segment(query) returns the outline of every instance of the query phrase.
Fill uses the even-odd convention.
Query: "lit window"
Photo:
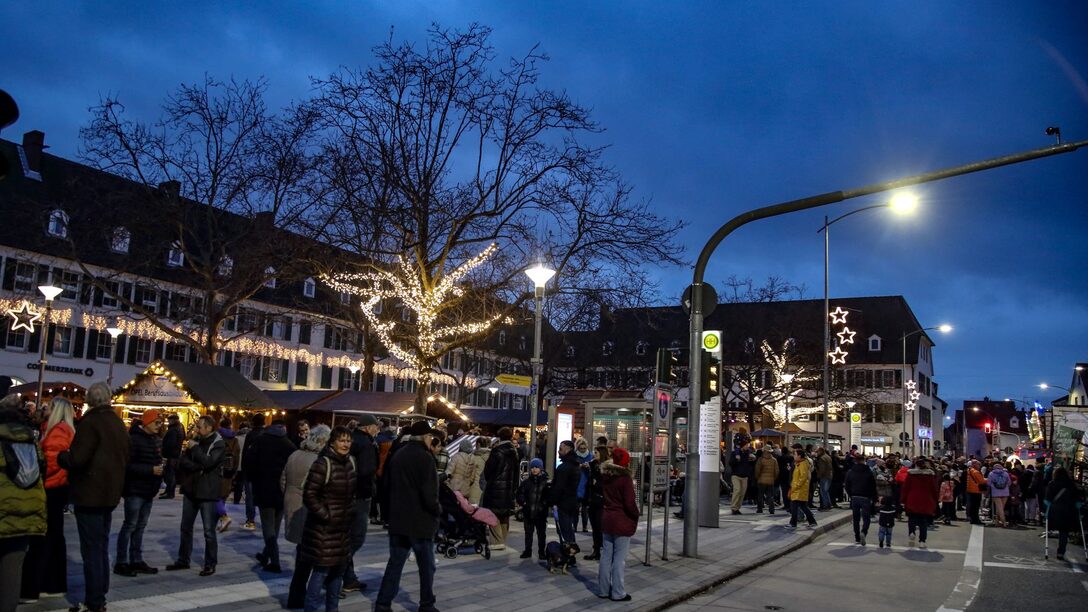
[[[107,332],[101,332],[97,335],[97,339],[95,349],[95,358],[98,359],[108,360],[112,357],[113,343],[113,339]]]
[[[276,272],[274,267],[269,267],[265,269],[264,274],[269,278],[265,281],[264,286],[268,288],[276,288],[276,280],[275,276],[274,276]]]
[[[184,263],[184,254],[182,250],[180,242],[175,241],[171,246],[167,254],[167,265],[171,267],[181,267]]]
[[[306,278],[303,283],[303,293],[305,297],[310,298],[314,298],[316,290],[316,283],[313,278]]]
[[[54,210],[50,212],[47,233],[52,236],[65,239],[68,235],[68,229],[69,217],[64,211],[58,210]]]
[[[125,227],[118,227],[113,230],[110,242],[110,250],[115,253],[122,254],[126,254],[129,250],[131,234]]]
[[[64,326],[57,326],[54,331],[53,354],[60,355],[70,355],[72,350],[72,328]]]
[[[869,338],[869,351],[881,351],[881,337],[874,335]]]

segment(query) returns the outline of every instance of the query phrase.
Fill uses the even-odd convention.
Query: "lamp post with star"
[[[917,384],[912,373],[910,378],[907,377],[906,342],[909,337],[930,330],[936,330],[942,333],[948,333],[952,331],[952,326],[948,324],[943,324],[938,326],[921,328],[908,333],[904,333],[901,337],[902,347],[902,368],[904,383],[902,390],[902,401],[901,408],[903,433],[906,434],[906,413],[911,412],[911,434],[909,438],[904,437],[903,441],[910,440],[911,457],[916,453],[916,447],[915,414],[921,392],[917,389]]]
[[[845,365],[848,353],[842,347],[846,344],[853,344],[856,332],[847,328],[846,319],[849,312],[838,305],[834,311],[827,311],[826,281],[825,284],[825,310],[827,314],[824,321],[825,349],[823,368],[823,398],[824,402],[823,411],[823,428],[822,435],[824,448],[828,451],[829,430],[829,403],[830,381],[830,366],[836,364]],[[839,342],[834,351],[830,350],[831,323],[844,326],[835,334],[838,338]]]
[[[43,321],[41,325],[41,332],[39,340],[38,383],[37,390],[37,409],[40,410],[43,404],[44,373],[46,368],[47,360],[45,359],[46,345],[48,338],[48,331],[50,322],[53,300],[63,291],[61,288],[50,285],[45,285],[37,287],[45,298],[46,302],[46,309]]]

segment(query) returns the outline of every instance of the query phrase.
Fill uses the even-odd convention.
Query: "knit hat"
[[[146,426],[160,419],[162,415],[162,411],[158,409],[149,409],[142,413],[141,420],[142,424]]]
[[[426,420],[418,420],[411,424],[407,429],[407,434],[411,436],[422,436],[428,434],[432,434],[436,432]]]
[[[543,469],[543,461],[539,458],[535,458],[530,461],[529,465],[530,469],[533,468]]]
[[[364,427],[373,425],[376,426],[380,426],[380,424],[376,418],[372,415],[367,414],[363,414],[358,417],[357,422],[358,427]]]
[[[616,465],[623,467],[628,467],[630,464],[630,455],[624,448],[617,447],[612,450],[612,462]]]

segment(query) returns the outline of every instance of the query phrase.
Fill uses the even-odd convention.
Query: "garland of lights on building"
[[[488,247],[447,274],[432,286],[423,283],[423,272],[403,257],[398,257],[397,264],[389,269],[379,269],[356,273],[325,274],[320,277],[323,282],[335,290],[356,295],[362,298],[360,308],[379,340],[393,356],[408,365],[423,384],[429,382],[438,374],[429,367],[442,355],[445,344],[454,338],[481,333],[507,318],[500,314],[482,321],[443,325],[439,325],[439,316],[449,298],[463,297],[464,291],[458,283],[472,271],[487,261],[497,250],[497,245],[493,242]],[[415,349],[407,348],[394,338],[397,320],[382,321],[375,308],[385,300],[397,301],[416,315]]]

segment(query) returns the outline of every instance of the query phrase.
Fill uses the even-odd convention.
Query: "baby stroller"
[[[477,554],[481,554],[485,559],[490,559],[491,553],[488,541],[488,526],[498,526],[498,520],[494,513],[486,508],[479,508],[469,503],[460,492],[453,491],[449,486],[439,485],[439,500],[442,511],[438,533],[436,537],[436,552],[450,559],[456,558],[461,548],[472,547]]]

